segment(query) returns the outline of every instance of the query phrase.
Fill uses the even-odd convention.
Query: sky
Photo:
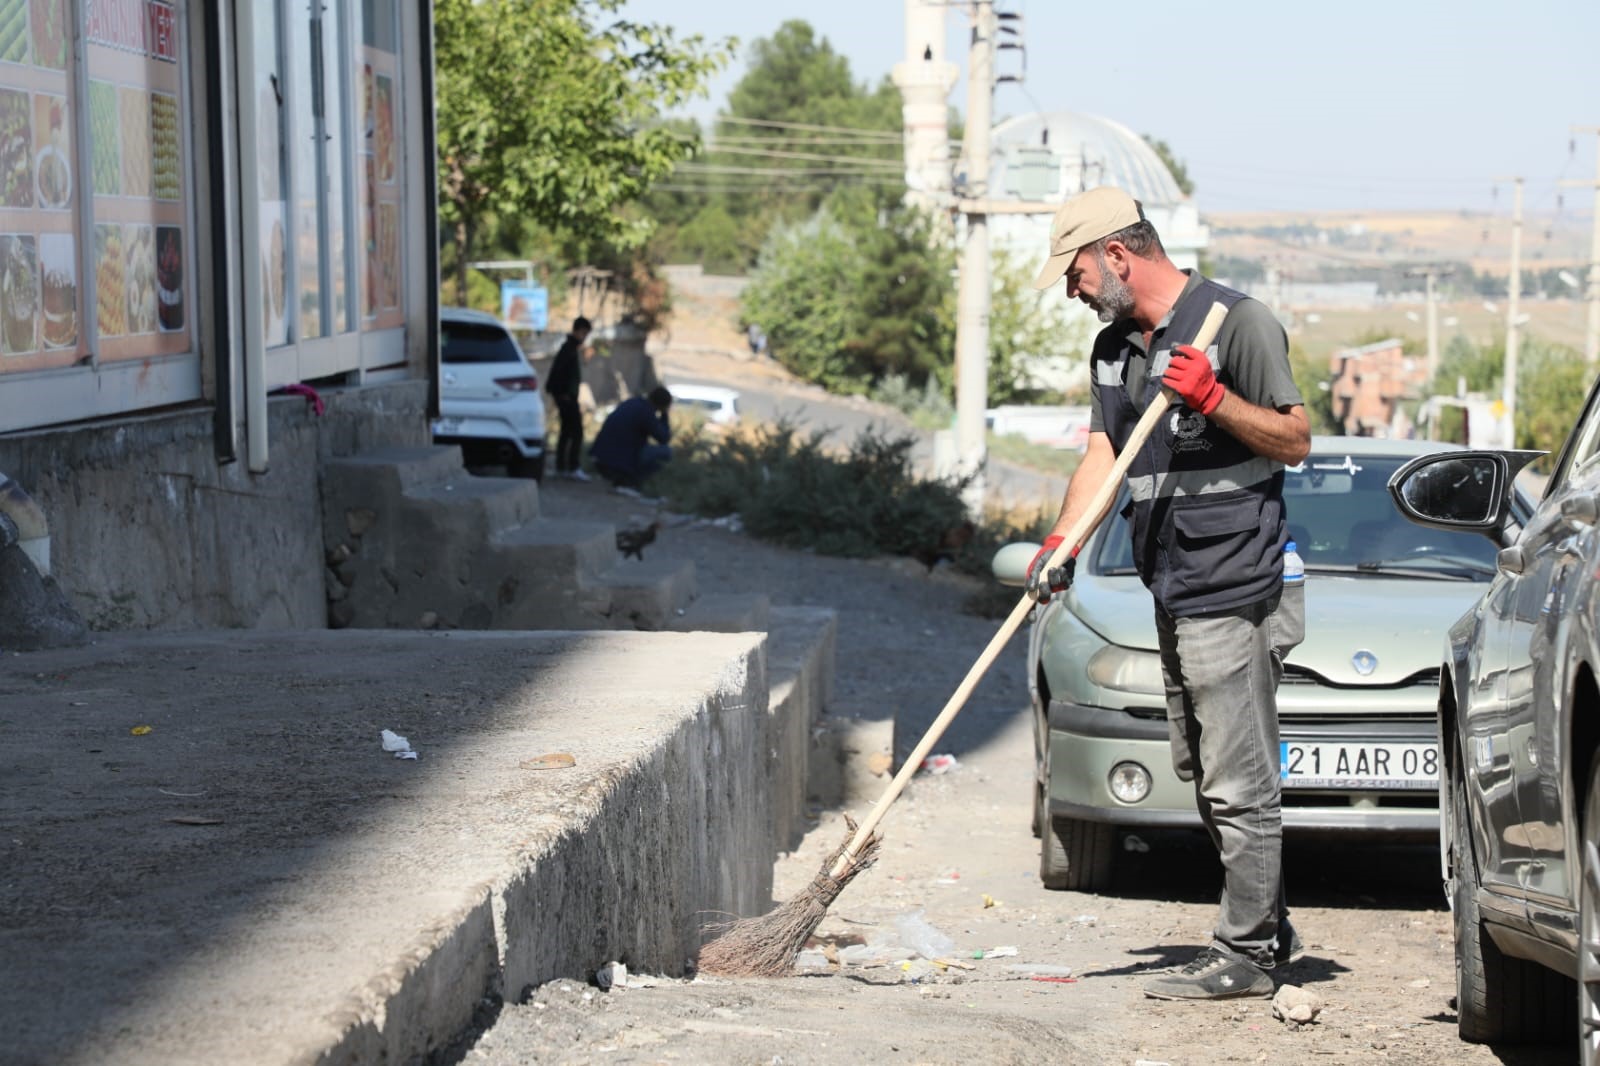
[[[1595,180],[1597,136],[1571,133],[1570,126],[1600,126],[1600,0],[1338,0],[1240,0],[1234,3],[1001,0],[996,10],[1021,13],[1028,68],[1024,86],[1002,85],[995,91],[995,117],[1061,109],[1101,115],[1168,142],[1194,178],[1201,212],[1273,210],[1460,210],[1510,212],[1509,176],[1524,176],[1527,212],[1589,224],[1593,188],[1557,188],[1559,180]],[[877,83],[905,55],[901,0],[745,0],[627,0],[625,16],[712,38],[738,37],[741,53],[689,114],[711,118],[746,68],[747,45],[792,18],[805,19],[849,60],[856,80]],[[963,111],[968,19],[961,4],[951,4],[947,56],[963,68],[952,104]]]

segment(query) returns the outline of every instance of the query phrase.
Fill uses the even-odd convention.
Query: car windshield
[[[442,328],[442,361],[449,364],[486,363],[525,363],[522,352],[505,330],[493,325],[455,322],[448,322]]]
[[[1290,536],[1308,571],[1339,572],[1415,578],[1487,581],[1495,574],[1497,545],[1482,534],[1431,529],[1408,522],[1396,508],[1386,488],[1390,476],[1410,458],[1325,452],[1312,455],[1299,466],[1286,469],[1284,495]],[[1097,574],[1129,574],[1136,573],[1127,523],[1113,518],[1106,526],[1094,562]]]

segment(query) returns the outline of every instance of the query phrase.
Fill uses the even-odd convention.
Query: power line
[[[879,176],[880,172],[874,172],[871,168],[856,170],[837,168],[768,168],[742,167],[714,164],[683,163],[678,165],[677,171],[689,173],[722,174],[779,175],[785,174],[819,176]]]
[[[773,120],[751,119],[725,115],[717,117],[716,122],[746,125],[768,128],[801,130],[814,132],[853,135],[866,140],[878,140],[887,143],[899,144],[902,140],[902,133],[856,127],[848,127],[821,125]]]
[[[723,136],[707,142],[709,150],[715,150],[723,145],[762,146],[785,145],[799,147],[819,147],[832,146],[870,148],[876,151],[888,150],[903,151],[903,143],[867,142],[849,138],[790,136],[759,137],[755,136]]]
[[[744,155],[761,157],[847,164],[865,167],[887,168],[897,172],[903,169],[903,163],[891,160],[881,160],[863,157],[846,157],[754,148],[719,148],[712,151],[728,155]]]

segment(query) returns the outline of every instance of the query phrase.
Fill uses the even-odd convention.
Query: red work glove
[[[1179,345],[1172,349],[1170,361],[1162,380],[1162,384],[1176,392],[1186,405],[1204,415],[1210,415],[1221,402],[1227,389],[1218,381],[1206,354],[1191,346]]]
[[[1074,548],[1064,565],[1045,572],[1045,565],[1055,550],[1064,540],[1063,536],[1054,534],[1048,537],[1029,565],[1025,587],[1028,595],[1040,604],[1048,603],[1052,594],[1065,591],[1071,584],[1075,570],[1075,560],[1078,549]]]

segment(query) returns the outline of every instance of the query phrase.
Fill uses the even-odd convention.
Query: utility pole
[[[1505,447],[1515,447],[1515,422],[1519,328],[1519,303],[1521,286],[1520,269],[1521,240],[1523,224],[1523,203],[1524,179],[1520,176],[1509,179],[1514,183],[1513,220],[1506,330],[1502,401],[1506,423]]]
[[[966,205],[966,235],[960,265],[956,346],[956,444],[960,474],[971,479],[963,498],[970,513],[980,515],[985,497],[987,371],[989,358],[990,260],[987,200],[991,166],[990,141],[997,21],[991,0],[977,0],[972,6],[973,23],[970,50],[964,161],[966,180],[964,198],[979,201]]]
[[[1585,351],[1586,362],[1592,366],[1600,357],[1600,146],[1597,146],[1596,177],[1593,183],[1594,207],[1593,230],[1587,292],[1588,310]],[[1600,126],[1573,126],[1570,131],[1574,136],[1581,134],[1600,134]],[[1590,183],[1578,181],[1563,181],[1562,186],[1584,186]]]
[[[1438,320],[1436,294],[1436,279],[1453,276],[1453,268],[1426,267],[1407,271],[1407,277],[1415,277],[1420,276],[1425,278],[1427,344],[1427,379],[1431,387],[1439,363],[1439,349]]]

